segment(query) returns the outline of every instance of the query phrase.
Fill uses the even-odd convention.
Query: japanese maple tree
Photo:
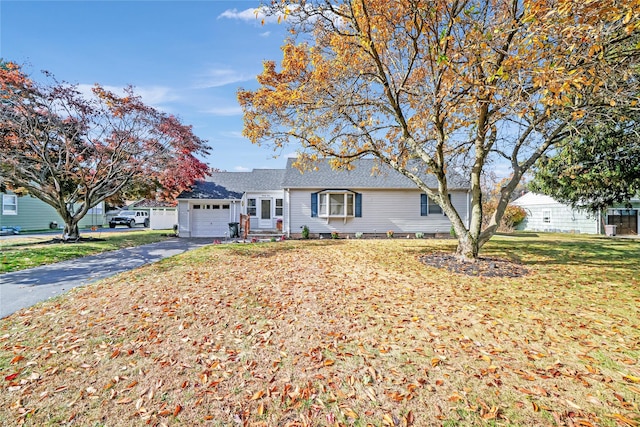
[[[266,61],[255,90],[240,89],[237,96],[244,112],[244,135],[254,142],[281,146],[291,143],[301,144],[301,165],[325,156],[336,166],[363,156],[374,156],[409,178],[445,211],[457,234],[459,259],[473,260],[495,232],[511,195],[525,172],[547,151],[588,124],[598,122],[611,111],[622,107],[637,108],[640,11],[635,0],[608,2],[561,0],[346,0],[305,1],[283,0],[264,7],[273,14],[281,14],[292,35],[282,46],[283,57],[279,68],[274,61]],[[488,227],[482,229],[482,176],[499,164],[507,176]],[[470,212],[457,212],[448,197],[447,170],[464,173],[470,183]],[[436,176],[439,187],[430,189],[422,178],[425,172]]]
[[[74,239],[79,236],[78,223],[90,209],[106,199],[126,195],[139,197],[156,195],[169,200],[205,174],[208,168],[197,156],[206,155],[208,148],[206,142],[193,134],[191,127],[183,124],[175,117],[163,113],[144,104],[131,87],[125,89],[125,96],[119,96],[97,85],[93,88],[93,96],[83,96],[75,86],[54,81],[48,84],[38,84],[23,73],[18,65],[3,61],[0,68],[0,175],[7,188],[18,194],[29,194],[53,206],[65,222],[64,238]]]

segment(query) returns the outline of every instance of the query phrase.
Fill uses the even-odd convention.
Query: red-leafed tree
[[[18,194],[30,194],[55,208],[65,222],[64,238],[73,239],[79,237],[78,223],[92,207],[107,199],[125,196],[158,196],[165,199],[171,199],[206,174],[208,168],[197,156],[206,155],[208,148],[206,142],[193,134],[191,127],[183,124],[175,117],[163,113],[144,104],[129,86],[122,97],[95,85],[92,97],[83,96],[75,86],[55,81],[49,84],[38,84],[23,73],[20,66],[4,61],[0,66],[0,176],[4,186]]]

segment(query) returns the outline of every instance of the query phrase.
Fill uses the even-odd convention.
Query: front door
[[[269,229],[273,228],[272,215],[272,199],[260,199],[259,222],[259,229]]]

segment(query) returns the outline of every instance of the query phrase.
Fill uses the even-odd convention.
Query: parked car
[[[114,228],[118,225],[125,225],[130,228],[136,225],[142,225],[145,227],[149,227],[150,220],[149,219],[149,213],[146,211],[142,211],[124,210],[119,212],[117,216],[113,217],[109,222],[109,227]]]

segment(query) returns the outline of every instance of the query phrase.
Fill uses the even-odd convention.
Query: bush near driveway
[[[0,367],[3,379],[0,397],[0,424],[161,425],[351,426],[438,425],[635,425],[640,397],[640,296],[638,242],[584,237],[522,235],[518,237],[497,237],[488,245],[486,255],[521,261],[531,272],[520,278],[469,277],[425,266],[418,257],[432,251],[454,250],[453,241],[395,239],[300,241],[238,245],[216,245],[189,252],[70,292],[67,296],[21,311],[0,322]]]

